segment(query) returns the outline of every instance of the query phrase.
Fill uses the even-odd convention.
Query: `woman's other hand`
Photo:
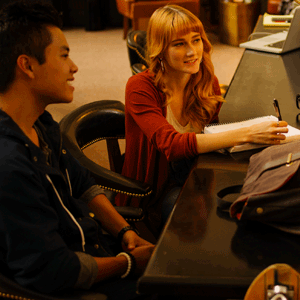
[[[280,121],[276,122],[272,121],[273,122],[265,122],[253,125],[247,128],[244,142],[250,143],[265,144],[281,144],[279,143],[287,138],[284,134],[288,132],[288,123],[284,121]]]

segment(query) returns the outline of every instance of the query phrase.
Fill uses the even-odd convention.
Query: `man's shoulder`
[[[10,136],[0,135],[0,163],[3,168],[9,167],[7,166],[10,165],[16,165],[16,163],[20,163],[21,162],[25,163],[26,161],[30,160],[30,156],[29,145],[25,142],[24,142],[13,136]]]
[[[0,153],[1,165],[3,165],[2,161],[5,160],[9,161],[15,159],[15,157],[22,153],[26,154],[26,149],[28,146],[29,140],[15,122],[4,112],[0,112],[0,149],[1,149]]]

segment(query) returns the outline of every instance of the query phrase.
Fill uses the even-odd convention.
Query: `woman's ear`
[[[26,55],[20,55],[17,59],[17,67],[20,72],[32,79],[34,78],[33,67],[33,63],[34,63],[32,58]]]

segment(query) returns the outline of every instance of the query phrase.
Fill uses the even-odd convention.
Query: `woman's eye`
[[[178,47],[183,45],[182,41],[181,43],[177,43],[173,45],[176,47]]]
[[[194,42],[195,43],[199,43],[201,41],[200,37],[199,39],[195,39]]]

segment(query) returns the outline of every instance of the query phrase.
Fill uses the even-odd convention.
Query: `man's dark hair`
[[[23,54],[36,58],[41,65],[45,62],[45,48],[52,43],[52,37],[47,27],[48,26],[62,27],[62,22],[58,13],[52,5],[48,2],[40,0],[40,1],[17,0],[4,7],[0,12],[0,93],[3,93],[7,91],[15,78],[16,61],[19,56]]]

